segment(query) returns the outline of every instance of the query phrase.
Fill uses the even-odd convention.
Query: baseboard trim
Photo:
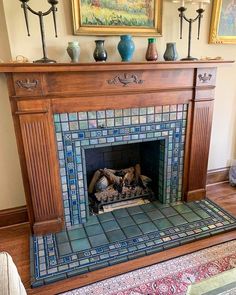
[[[209,170],[207,174],[207,185],[209,185],[221,182],[225,182],[229,180],[229,171],[230,167],[224,167],[226,168],[221,168],[217,169]]]
[[[18,224],[22,223],[27,222],[29,221],[28,217],[27,210],[26,206],[20,206],[22,207],[18,207],[2,210],[0,210],[0,227],[3,227]]]

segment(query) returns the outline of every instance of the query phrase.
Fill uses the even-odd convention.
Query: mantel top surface
[[[65,63],[47,64],[25,63],[0,63],[0,72],[4,73],[25,72],[60,72],[69,71],[73,72],[80,71],[101,71],[124,70],[147,70],[170,69],[175,69],[198,68],[203,68],[216,67],[222,64],[231,64],[235,61],[217,60],[201,60],[199,61],[177,61],[143,62],[133,62],[131,63],[123,62],[112,63],[108,62],[104,63],[97,63],[93,62],[89,63]]]

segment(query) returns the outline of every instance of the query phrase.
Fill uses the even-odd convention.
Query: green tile
[[[135,223],[131,217],[130,216],[126,216],[126,217],[121,218],[116,221],[119,223],[119,224],[121,228],[127,227],[128,226],[135,225]]]
[[[67,241],[66,243],[62,243],[58,244],[58,248],[59,256],[68,255],[66,254],[71,254],[72,252],[70,245]]]
[[[129,216],[128,211],[124,208],[116,210],[115,210],[112,212],[116,219],[119,219],[124,217]]]
[[[146,213],[149,217],[152,221],[153,220],[160,219],[166,217],[157,209],[153,211],[151,211]]]
[[[159,209],[164,208],[170,207],[170,205],[168,204],[164,204],[159,201],[156,201],[152,202],[153,205]]]
[[[100,222],[111,221],[109,220],[114,220],[114,217],[111,212],[107,212],[109,213],[104,213],[99,215],[98,217],[100,221]]]
[[[191,212],[193,211],[187,206],[183,204],[178,204],[180,205],[175,205],[172,207],[180,213],[184,213]]]
[[[192,222],[197,221],[202,219],[198,216],[198,215],[193,212],[189,213],[183,213],[182,215],[188,222]]]
[[[75,252],[76,252],[88,249],[92,248],[91,247],[89,241],[87,238],[84,238],[82,239],[71,241],[71,245],[74,253]]]
[[[200,209],[199,205],[197,204],[199,203],[193,202],[189,202],[188,204],[188,208],[189,207],[194,210],[196,209]]]
[[[166,207],[168,208],[161,208],[160,211],[167,217],[171,216],[178,215],[178,212],[171,207]]]
[[[35,281],[31,283],[31,287],[34,288],[36,288],[44,285],[44,281],[42,280],[35,280]]]
[[[141,257],[146,256],[146,252],[144,251],[140,252],[135,252],[131,254],[128,255],[128,259],[130,260]]]
[[[158,230],[156,226],[155,227],[154,223],[150,222],[145,223],[139,224],[139,228],[141,229],[144,234],[145,234],[157,231]]]
[[[104,232],[100,224],[94,224],[96,225],[86,226],[85,229],[88,236],[93,236],[98,234],[102,234]]]
[[[45,283],[47,284],[51,284],[51,283],[66,279],[67,278],[66,274],[58,274],[54,275],[45,279]]]
[[[102,222],[102,224],[101,224],[105,232],[107,232],[115,230],[120,229],[119,225],[118,224],[115,220],[111,220],[111,221]]]
[[[97,235],[89,237],[90,242],[93,248],[94,247],[95,247],[103,245],[109,243],[108,239],[106,238],[105,234],[101,234]]]
[[[63,243],[68,242],[68,238],[67,233],[66,231],[61,231],[63,232],[56,233],[56,237],[57,243]]]
[[[209,218],[210,216],[208,213],[201,209],[197,210],[194,210],[196,214],[200,216],[201,218],[206,219],[204,218]]]
[[[134,220],[136,224],[142,224],[140,223],[150,222],[150,218],[144,213],[138,213],[140,214],[136,214],[131,217],[134,219]]]
[[[177,226],[182,225],[187,223],[187,222],[184,218],[179,215],[175,215],[177,216],[172,216],[167,219],[175,226]]]
[[[101,263],[97,263],[94,265],[89,266],[89,270],[92,271],[103,268],[109,266],[109,263],[107,262],[99,262]]]
[[[143,211],[140,206],[133,206],[135,207],[131,207],[127,208],[128,211],[130,215],[134,215],[139,213],[143,213]]]
[[[110,242],[114,242],[126,239],[126,238],[124,234],[121,230],[116,230],[108,232],[107,231],[106,235],[108,238]]]
[[[163,245],[163,247],[165,250],[179,246],[181,244],[177,241],[169,243]]]
[[[123,229],[123,230],[127,238],[131,238],[142,234],[141,230],[137,227],[139,226],[130,226]]]
[[[146,253],[147,255],[159,252],[163,251],[163,247],[159,246],[155,247],[154,247],[150,249],[146,250]]]
[[[98,224],[99,222],[98,218],[96,217],[98,216],[92,215],[94,216],[89,216],[89,217],[86,223],[85,224],[86,226],[95,225],[93,224]]]
[[[82,267],[84,268],[76,269],[67,273],[67,276],[70,277],[76,276],[82,274],[83,274],[87,272],[88,272],[88,268],[86,267]]]
[[[143,211],[148,212],[154,210],[156,210],[156,207],[151,203],[143,205],[139,206],[141,207]]]
[[[163,230],[174,226],[168,221],[168,220],[164,218],[164,219],[155,220],[153,221],[156,226],[157,226],[159,230]]]
[[[70,240],[74,240],[79,239],[87,237],[86,236],[85,230],[82,228],[77,228],[79,229],[69,230],[68,231],[68,235]]]
[[[121,257],[120,257],[113,259],[109,261],[109,265],[114,265],[119,263],[124,262],[128,260],[128,257],[127,256],[123,256]]]

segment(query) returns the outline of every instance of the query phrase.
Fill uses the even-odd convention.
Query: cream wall
[[[215,108],[214,113],[212,136],[209,163],[209,169],[213,169],[225,167],[229,165],[232,158],[236,158],[236,114],[235,110],[236,100],[236,85],[235,81],[236,65],[231,66],[222,66],[218,71]],[[25,204],[15,140],[4,78],[0,76],[1,101],[0,116],[1,120],[0,129],[1,140],[0,145],[0,209],[8,208]],[[1,31],[0,39],[3,39],[6,46],[0,47],[0,58],[8,62],[10,55],[14,57],[21,54],[27,57],[31,60],[37,59],[42,57],[38,19],[30,14],[29,17],[31,37],[27,37],[23,13],[19,1],[0,0],[0,4],[3,1],[6,20],[6,24],[1,17]],[[101,37],[83,36],[73,36],[72,31],[72,18],[71,13],[70,0],[59,1],[57,18],[59,36],[56,40],[54,36],[53,25],[51,16],[47,17],[45,21],[48,56],[60,62],[70,62],[66,52],[67,42],[78,39],[81,47],[81,61],[93,61],[94,40]],[[161,60],[165,49],[166,42],[176,41],[178,50],[180,57],[185,57],[187,53],[187,26],[185,22],[185,30],[183,40],[179,40],[179,21],[178,17],[177,6],[168,1],[164,1],[163,24],[163,37],[157,38],[157,46]],[[204,56],[221,56],[226,59],[236,60],[236,45],[208,45],[208,36],[210,21],[211,7],[209,6],[205,11],[202,25],[201,38],[197,42],[195,33],[192,48],[192,55],[199,57]],[[109,58],[108,61],[119,61],[120,57],[116,49],[120,37],[105,37],[105,43]],[[136,46],[134,61],[140,61],[144,60],[147,42],[145,37],[135,37],[134,39]],[[35,10],[48,9],[48,4],[46,0],[37,1],[32,0],[29,3]],[[196,7],[190,7],[188,10],[188,16],[194,16]],[[7,27],[8,34],[6,34],[5,24]],[[3,9],[0,5],[0,15]],[[196,31],[197,24],[195,24],[194,29]]]
[[[13,125],[11,114],[10,106],[5,78],[3,75],[0,75],[0,95],[1,93],[0,102],[0,209],[11,208],[11,207],[20,206],[25,204],[23,188],[18,155],[17,151]],[[5,60],[10,60],[10,49],[8,37],[6,28],[6,24],[3,12],[3,6],[0,0],[0,38],[1,42],[0,49],[0,59]]]

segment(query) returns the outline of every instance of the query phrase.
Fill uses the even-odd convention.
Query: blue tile
[[[105,235],[106,234],[98,234],[100,235],[90,236],[89,238],[90,244],[91,242],[92,247],[97,247],[103,245],[110,243],[109,242]]]
[[[88,249],[92,248],[91,247],[89,241],[87,238],[82,238],[84,239],[80,239],[71,241],[71,245],[74,253],[75,252],[76,252]]]

